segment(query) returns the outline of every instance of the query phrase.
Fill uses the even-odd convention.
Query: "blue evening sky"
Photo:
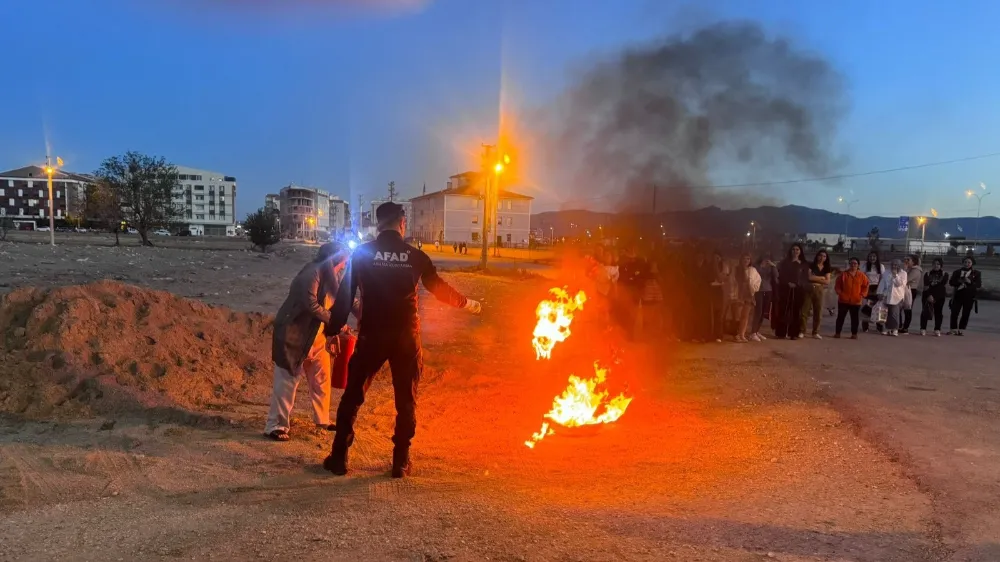
[[[291,182],[322,187],[352,200],[381,196],[392,179],[405,197],[442,188],[449,175],[474,167],[479,144],[496,138],[501,101],[512,113],[551,101],[587,61],[671,31],[728,18],[750,18],[827,57],[849,80],[851,108],[835,143],[847,160],[840,172],[858,172],[1000,152],[1000,71],[999,1],[842,0],[836,2],[741,0],[677,3],[666,0],[396,0],[396,4],[424,4],[394,13],[348,13],[328,6],[350,2],[327,0],[272,1],[206,0],[10,0],[0,5],[0,21],[6,22],[2,61],[6,80],[0,94],[0,168],[7,169],[43,160],[47,142],[72,171],[91,172],[104,157],[132,150],[165,156],[174,163],[219,171],[239,178],[239,216],[263,204],[263,196]],[[1000,157],[930,168],[830,182],[757,189],[785,202],[837,210],[838,194],[859,200],[851,214],[925,214],[934,206],[945,216],[975,214],[975,205],[963,193],[981,182],[1000,192]],[[522,189],[538,196],[536,210],[554,209],[574,198],[572,186],[536,183]],[[999,193],[984,199],[983,214],[1000,214]]]

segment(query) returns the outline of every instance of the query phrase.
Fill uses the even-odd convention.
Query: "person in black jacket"
[[[354,423],[373,377],[388,360],[391,371],[397,415],[395,426],[392,477],[401,478],[410,472],[409,450],[416,426],[415,416],[417,387],[422,369],[422,350],[419,333],[417,284],[421,282],[428,291],[441,301],[478,315],[481,311],[481,303],[463,296],[441,279],[429,257],[423,252],[404,242],[405,218],[402,206],[389,201],[376,209],[379,234],[375,240],[356,249],[350,263],[349,283],[342,283],[342,292],[335,301],[327,333],[337,334],[346,322],[356,290],[362,293],[358,341],[348,368],[348,382],[337,411],[336,432],[330,455],[324,460],[323,467],[339,476],[348,472],[348,450],[354,439]]]
[[[924,291],[922,295],[922,309],[920,321],[920,334],[925,336],[929,321],[933,316],[934,322],[934,336],[941,336],[941,329],[943,321],[943,310],[947,296],[947,289],[949,277],[948,273],[943,270],[943,262],[939,257],[933,260],[932,269],[926,272],[923,277]]]
[[[952,274],[950,278],[950,284],[955,290],[952,298],[951,311],[951,318],[949,335],[962,336],[964,331],[967,327],[970,315],[975,303],[977,291],[981,286],[981,274],[978,270],[974,269],[975,259],[970,256],[963,259],[963,267]],[[961,313],[961,319],[959,323],[959,313]]]
[[[774,310],[775,316],[772,320],[776,336],[780,339],[787,337],[793,340],[799,339],[802,329],[801,311],[805,297],[806,286],[808,282],[808,269],[802,245],[796,242],[789,249],[786,258],[779,264],[778,273],[779,283],[776,292],[776,300]]]

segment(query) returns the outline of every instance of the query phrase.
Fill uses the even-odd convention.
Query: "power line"
[[[947,160],[861,172],[793,179],[762,182],[695,186],[686,186],[690,189],[728,189],[775,186],[837,180],[885,174],[933,167],[996,157],[1000,156],[1000,152],[995,152],[984,154]],[[607,195],[575,199],[581,201],[602,200],[618,196],[618,194],[605,194]]]

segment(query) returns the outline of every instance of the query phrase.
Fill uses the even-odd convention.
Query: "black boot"
[[[412,465],[409,456],[409,449],[396,447],[393,451],[393,463],[391,476],[394,478],[402,478],[411,474]]]
[[[353,435],[347,438],[341,439],[339,432],[334,440],[331,453],[323,462],[323,468],[338,476],[342,476],[348,474],[348,454],[350,443],[353,439]]]

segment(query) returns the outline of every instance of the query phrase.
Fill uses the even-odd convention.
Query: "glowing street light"
[[[54,218],[53,180],[53,177],[58,167],[63,166],[63,160],[59,157],[56,158],[56,166],[51,165],[50,157],[46,156],[46,164],[44,169],[47,177],[48,197],[49,228],[50,234],[50,244],[55,247],[54,231],[55,233]]]
[[[988,191],[987,192],[985,183],[981,182],[980,187],[985,193],[977,193],[971,189],[966,192],[967,197],[974,197],[978,200],[977,211],[977,216],[973,249],[977,245],[978,239],[978,232],[980,220],[982,200],[992,193]]]
[[[847,208],[846,211],[844,233],[844,240],[845,246],[847,245],[848,233],[848,227],[851,216],[850,213],[851,206],[855,203],[859,202],[859,199],[847,200],[842,196],[838,197],[838,203],[846,203]]]

